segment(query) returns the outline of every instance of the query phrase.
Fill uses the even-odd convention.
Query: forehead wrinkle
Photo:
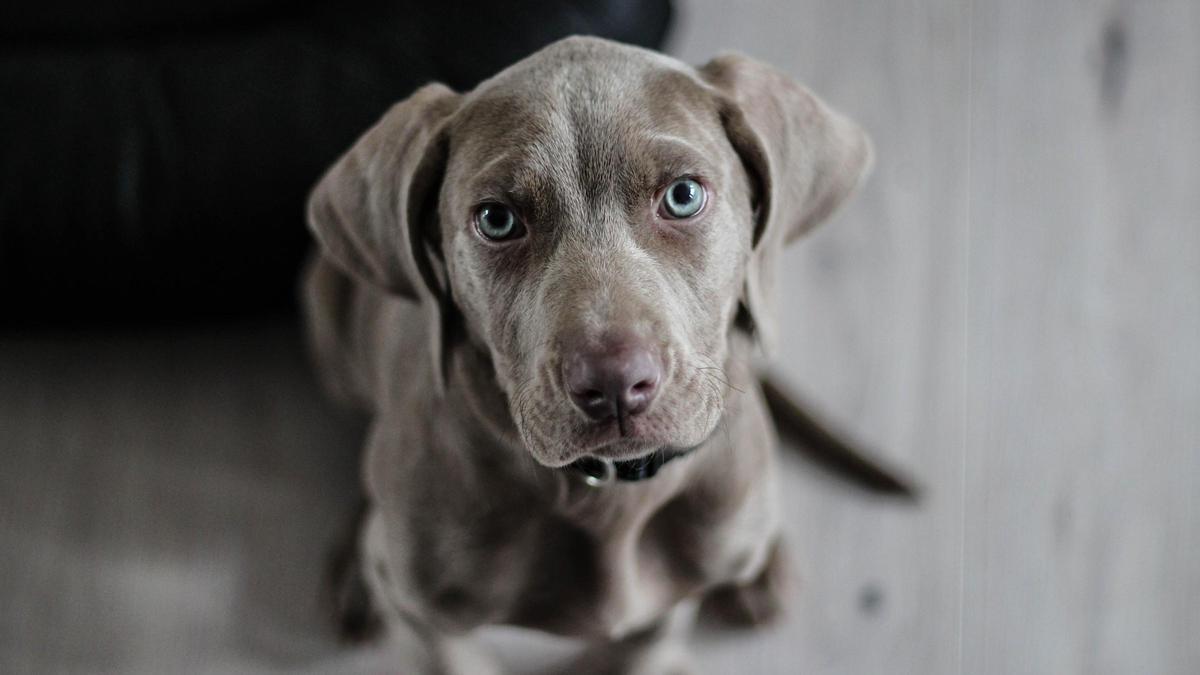
[[[469,170],[469,185],[475,199],[491,197],[510,200],[516,206],[544,215],[546,203],[557,197],[550,193],[561,180],[563,171],[558,166],[564,159],[563,136],[572,132],[552,106],[536,111],[515,100],[511,91],[502,96],[490,96],[476,100],[475,107],[488,110],[488,115],[469,118],[472,123],[463,127],[466,151],[460,159],[467,167],[476,162],[480,168]]]
[[[667,133],[652,133],[649,137],[647,143],[653,150],[674,156],[699,158],[707,155],[703,150],[684,137]]]
[[[537,169],[537,161],[531,161],[526,153],[510,152],[487,163],[470,179],[474,191],[496,197],[511,195],[522,195],[540,190],[545,185],[546,180]]]
[[[577,155],[571,149],[578,146],[578,135],[568,115],[558,109],[547,118],[544,133],[526,148],[525,178],[529,181],[531,190],[530,198],[542,218],[554,220],[554,230],[561,232],[562,226],[569,225],[573,216],[586,212],[576,181],[579,174]]]
[[[642,190],[660,187],[656,183],[687,173],[708,174],[717,170],[712,164],[714,134],[724,132],[713,112],[687,87],[667,87],[655,93],[644,86],[629,92],[626,81],[613,79],[610,74],[572,88],[571,122],[576,131],[576,174],[590,204],[596,205],[605,195],[627,201],[640,199]],[[651,81],[676,81],[683,73],[674,72],[644,78]]]
[[[515,153],[507,151],[503,151],[498,154],[485,161],[483,165],[476,170],[475,174],[477,182],[486,183],[493,181],[496,174],[500,174],[509,173],[510,170],[503,168],[496,168],[503,163],[513,163],[518,160],[514,157]]]
[[[624,164],[622,155],[628,150],[623,145],[629,136],[628,121],[636,119],[636,110],[625,110],[628,102],[622,93],[631,74],[626,71],[634,65],[621,61],[583,59],[568,61],[557,72],[557,93],[560,104],[556,117],[559,139],[567,145],[558,158],[560,163],[572,162],[568,169],[576,187],[576,205],[594,210],[620,179]]]
[[[648,141],[642,153],[646,159],[643,173],[645,180],[661,183],[686,174],[708,176],[713,169],[709,153],[705,153],[695,146],[686,143],[676,142],[664,143],[659,140]],[[649,187],[663,187],[657,184]]]
[[[620,204],[642,199],[644,191],[669,178],[668,173],[704,172],[713,149],[704,150],[708,137],[688,138],[677,132],[693,128],[710,114],[691,87],[679,86],[679,79],[692,79],[682,70],[654,64],[619,62],[598,64],[597,60],[572,58],[537,64],[524,78],[498,77],[477,90],[470,117],[485,130],[495,145],[505,145],[505,151],[491,157],[491,147],[475,146],[484,156],[477,184],[505,196],[522,196],[558,225],[587,224]]]
[[[618,157],[620,133],[610,114],[596,106],[576,101],[570,117],[571,141],[573,145],[574,173],[577,184],[581,187],[583,202],[595,206],[606,192],[606,186],[615,182],[621,162]]]

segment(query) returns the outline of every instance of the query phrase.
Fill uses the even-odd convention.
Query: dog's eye
[[[679,178],[672,182],[666,189],[663,195],[660,212],[663,217],[674,219],[680,219],[689,218],[697,214],[704,207],[706,200],[706,192],[703,186],[697,181],[691,178]]]
[[[481,235],[492,241],[506,241],[518,238],[524,234],[524,227],[511,209],[501,203],[485,203],[476,209],[475,222],[476,226]]]

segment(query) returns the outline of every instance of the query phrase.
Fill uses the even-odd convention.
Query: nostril
[[[605,398],[604,393],[596,389],[588,389],[579,393],[578,396],[585,402],[589,404],[596,404],[602,402]]]
[[[658,377],[645,377],[637,381],[627,389],[622,397],[622,405],[627,413],[631,415],[639,414],[645,411],[655,397],[658,381]]]
[[[631,387],[631,391],[637,394],[646,394],[652,391],[656,386],[657,382],[653,379],[645,379],[636,383]]]

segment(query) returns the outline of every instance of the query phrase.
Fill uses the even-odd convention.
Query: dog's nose
[[[571,399],[578,408],[593,420],[617,419],[623,427],[626,417],[638,414],[646,410],[656,396],[662,375],[661,362],[648,346],[637,342],[617,341],[598,351],[574,353],[564,361],[564,382]]]

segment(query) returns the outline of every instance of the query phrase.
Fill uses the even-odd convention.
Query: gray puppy
[[[330,169],[313,191],[307,214],[321,250],[306,275],[306,303],[313,346],[325,380],[338,395],[371,411],[373,422],[362,469],[370,505],[358,536],[357,574],[393,638],[406,641],[404,672],[494,672],[495,665],[469,643],[471,630],[490,623],[526,626],[592,642],[571,672],[690,672],[681,637],[699,600],[761,620],[778,607],[785,567],[779,542],[772,426],[749,361],[756,344],[770,344],[774,261],[781,248],[826,218],[851,192],[871,163],[866,134],[794,81],[766,65],[734,54],[719,57],[697,69],[653,52],[592,38],[570,38],[551,45],[464,94],[430,84],[395,106]]]

